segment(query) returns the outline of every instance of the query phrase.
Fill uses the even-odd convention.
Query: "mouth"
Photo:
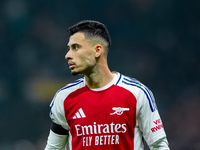
[[[75,67],[75,63],[71,62],[69,62],[68,61],[69,69],[73,69]]]

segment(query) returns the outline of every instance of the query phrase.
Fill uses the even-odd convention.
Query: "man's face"
[[[69,67],[70,70],[71,68],[71,72],[73,75],[82,74],[87,75],[85,74],[90,74],[96,63],[95,54],[95,49],[93,45],[92,47],[89,43],[88,39],[86,39],[84,34],[81,32],[77,32],[69,38],[68,47],[69,50],[65,56],[65,57],[68,61]]]

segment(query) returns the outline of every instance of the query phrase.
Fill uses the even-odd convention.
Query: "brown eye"
[[[73,50],[78,50],[80,46],[78,44],[74,44],[72,47]]]
[[[78,46],[76,45],[74,45],[74,49],[77,50],[78,48]]]

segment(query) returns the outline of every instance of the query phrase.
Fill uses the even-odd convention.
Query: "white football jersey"
[[[166,136],[157,108],[153,94],[147,87],[135,79],[123,75],[119,73],[115,72],[115,77],[109,84],[102,88],[96,89],[89,89],[86,84],[84,77],[66,86],[58,91],[50,105],[51,107],[51,119],[56,123],[60,125],[67,130],[69,130],[69,144],[70,150],[100,150],[104,149],[109,150],[144,150],[143,139],[144,138],[148,145],[149,145]]]

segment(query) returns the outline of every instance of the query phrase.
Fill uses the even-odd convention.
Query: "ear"
[[[102,45],[98,44],[96,44],[95,47],[95,57],[101,57],[99,56],[103,53],[103,49]]]

